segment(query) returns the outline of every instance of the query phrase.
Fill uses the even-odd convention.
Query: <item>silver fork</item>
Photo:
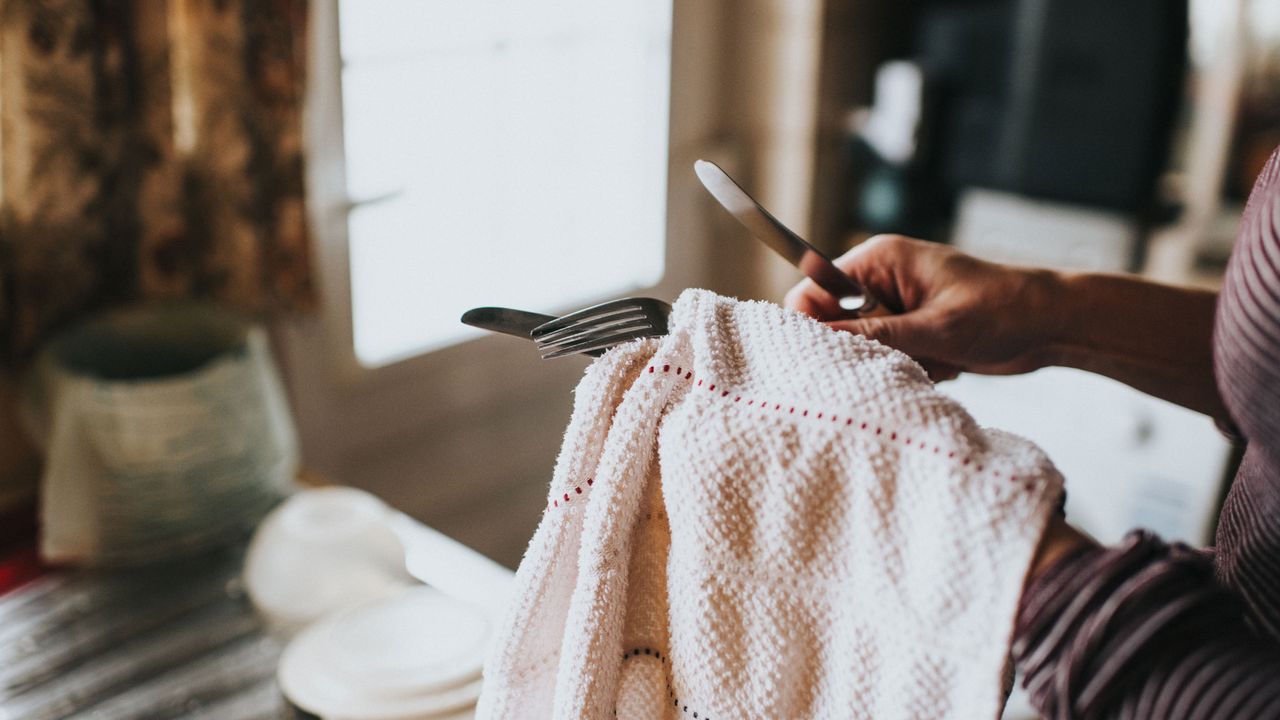
[[[654,298],[624,298],[593,306],[565,315],[534,328],[530,335],[537,345],[543,359],[551,359],[572,354],[604,350],[634,339],[666,335],[671,307],[668,303]]]

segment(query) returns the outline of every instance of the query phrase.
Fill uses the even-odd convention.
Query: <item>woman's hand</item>
[[[935,380],[948,379],[963,371],[991,374],[1014,374],[1052,365],[1075,367],[1111,377],[1152,395],[1207,414],[1221,421],[1230,421],[1214,381],[1211,343],[1216,292],[1158,284],[1134,276],[1090,273],[1065,273],[1000,265],[973,258],[946,246],[890,235],[876,236],[837,259],[836,264],[885,302],[889,314],[851,320],[826,293],[806,279],[787,294],[786,305],[828,323],[834,328],[862,334],[913,356]]]
[[[884,302],[891,314],[849,320],[830,295],[807,279],[788,292],[784,304],[825,322],[832,327],[864,335],[909,354],[921,364],[935,381],[954,377],[962,370],[996,375],[1029,372],[1050,363],[1047,351],[1061,325],[1055,314],[1060,308],[1053,300],[1057,277],[1050,271],[1009,267],[975,259],[947,246],[894,235],[880,235],[867,240],[835,261],[838,266]]]

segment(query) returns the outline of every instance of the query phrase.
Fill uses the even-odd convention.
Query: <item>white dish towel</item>
[[[935,390],[921,369],[905,355],[770,304],[737,301],[690,289],[675,304],[669,336],[620,346],[594,363],[578,386],[573,414],[552,481],[548,507],[517,573],[515,597],[487,663],[479,718],[767,719],[832,718],[997,718],[1000,711],[1008,645],[1023,579],[1045,522],[1062,492],[1060,476],[1036,446],[1010,435],[977,427],[961,407]]]

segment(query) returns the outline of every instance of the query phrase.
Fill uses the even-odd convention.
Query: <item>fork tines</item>
[[[558,318],[533,329],[531,336],[538,346],[543,359],[550,359],[576,353],[585,353],[602,350],[636,339],[664,335],[667,331],[667,320],[671,307],[663,301],[651,298],[625,298],[600,304]]]

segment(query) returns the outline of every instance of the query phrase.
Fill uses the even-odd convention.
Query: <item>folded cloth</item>
[[[617,347],[590,366],[580,384],[544,515],[517,573],[515,597],[487,661],[479,718],[836,718],[997,718],[1003,701],[1002,683],[1021,585],[1047,518],[1061,495],[1061,478],[1037,447],[1011,435],[978,427],[959,405],[934,389],[923,370],[904,354],[770,304],[737,301],[690,289],[675,303],[668,336]]]

